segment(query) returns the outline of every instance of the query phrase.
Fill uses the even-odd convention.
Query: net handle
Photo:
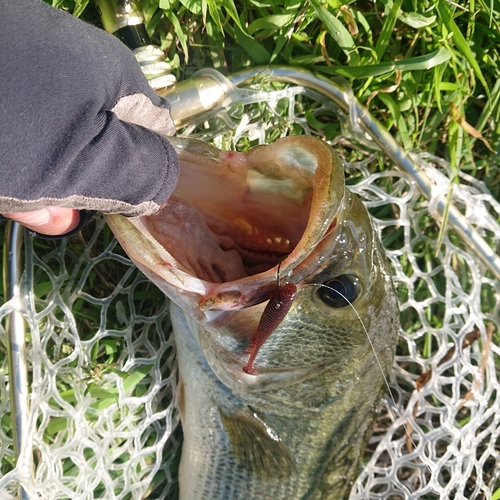
[[[16,462],[20,460],[28,438],[28,420],[29,412],[28,395],[28,375],[26,354],[25,327],[24,319],[21,313],[21,286],[22,274],[24,269],[22,255],[24,228],[18,223],[8,220],[6,227],[6,240],[4,244],[3,264],[4,272],[4,289],[6,302],[11,301],[12,310],[6,319],[6,345],[8,361],[11,413],[13,430],[14,451]],[[29,495],[20,483],[18,493],[20,500],[29,500]],[[31,475],[31,460],[28,455],[26,459],[30,462],[27,468]]]
[[[398,145],[392,136],[370,113],[355,97],[347,81],[342,78],[329,79],[299,67],[274,66],[244,70],[230,76],[229,79],[234,85],[239,86],[257,79],[265,79],[269,81],[279,81],[292,83],[312,89],[331,99],[347,113],[355,130],[361,126],[378,146],[389,155],[396,165],[408,173],[417,184],[419,189],[427,199],[431,199],[433,183],[414,160]],[[468,246],[472,248],[475,253],[495,276],[500,280],[500,258],[454,205],[450,203],[448,209],[448,222]],[[437,210],[442,218],[448,203],[443,195],[437,202]]]

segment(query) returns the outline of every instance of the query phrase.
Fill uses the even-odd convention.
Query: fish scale
[[[382,378],[371,349],[365,348],[364,374],[357,374],[344,370],[344,376],[351,380],[357,377],[359,382],[349,388],[339,383],[338,370],[326,370],[308,383],[283,389],[281,395],[274,392],[263,400],[262,406],[258,409],[253,398],[246,405],[244,398],[236,396],[214,376],[197,344],[181,310],[173,304],[171,311],[182,379],[185,389],[183,425],[190,430],[185,435],[179,476],[181,483],[181,500],[194,499],[244,499],[271,498],[276,500],[313,499],[343,499],[349,490],[349,479],[356,475],[357,465],[365,448],[360,444],[365,442],[371,429],[371,417],[381,394],[373,392],[373,379]],[[281,441],[291,453],[295,469],[290,476],[274,479],[253,474],[237,464],[228,435],[218,411],[221,406],[235,412],[250,408],[258,413],[271,429],[275,429]],[[308,408],[297,408],[278,403],[281,398],[312,401]],[[339,394],[322,393],[313,387],[330,388],[339,387]],[[273,411],[266,411],[269,406],[274,407]],[[227,485],[231,485],[231,492],[227,491]],[[278,402],[271,401],[277,395]]]
[[[253,476],[243,467],[237,464],[218,409],[221,404],[235,412],[247,408],[239,398],[235,397],[219,382],[213,376],[209,367],[201,354],[184,317],[184,313],[174,305],[171,312],[178,352],[179,365],[190,368],[182,369],[182,380],[190,399],[184,403],[189,407],[184,415],[183,426],[194,430],[184,437],[182,456],[179,475],[183,477],[183,485],[181,491],[181,499],[199,499],[203,498],[232,500],[254,498],[263,498],[278,499],[293,498],[297,491],[304,491],[305,485],[301,487],[299,477],[292,481],[269,482],[268,478],[262,479]],[[304,430],[300,421],[295,427]]]

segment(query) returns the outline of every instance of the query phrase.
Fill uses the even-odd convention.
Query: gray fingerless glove
[[[67,14],[36,0],[0,0],[0,66],[2,70],[0,81],[0,213],[30,211],[49,206],[58,206],[132,215],[154,213],[168,198],[176,186],[178,175],[178,161],[176,153],[165,137],[175,132],[168,104],[150,88],[131,51],[114,37]]]

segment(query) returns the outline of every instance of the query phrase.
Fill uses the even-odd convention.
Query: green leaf
[[[491,500],[500,500],[500,488],[496,490],[493,494],[491,498]]]
[[[208,12],[222,34],[224,34],[224,28],[221,19],[222,7],[224,7],[229,15],[240,29],[240,30],[245,31],[243,27],[239,18],[238,13],[233,0],[206,0],[206,4],[208,8]]]
[[[142,366],[124,380],[123,384],[124,390],[129,394],[135,387],[152,369],[153,365],[146,365]]]
[[[242,25],[238,15],[238,12],[235,5],[233,0],[219,0],[220,4],[226,9],[229,15],[240,29],[243,31],[245,31],[243,26]]]
[[[399,14],[403,0],[395,0],[392,7],[389,12],[385,20],[383,27],[376,44],[375,48],[375,52],[377,56],[377,60],[380,61],[387,48],[391,37],[393,33],[395,24]]]
[[[290,65],[301,66],[305,66],[318,71],[326,70],[326,67],[318,66],[314,66],[314,68],[311,68],[311,65],[315,65],[319,63],[324,63],[324,59],[323,56],[313,55],[304,55],[287,60]],[[332,68],[328,68],[327,72],[332,72],[333,70]]]
[[[116,353],[118,349],[117,346],[117,341],[113,338],[105,338],[101,341],[105,348],[106,354],[110,355]]]
[[[434,15],[427,17],[421,14],[414,12],[410,12],[408,13],[402,13],[398,16],[399,20],[413,28],[418,29],[432,25],[436,21],[437,17]]]
[[[447,65],[443,64],[442,65],[435,67],[434,71],[433,86],[436,103],[439,111],[442,111],[441,98],[441,91],[442,81],[443,75]]]
[[[107,399],[111,399],[115,401],[118,401],[118,393],[116,389],[108,390],[101,387],[98,387],[94,386],[90,388],[89,392],[92,398],[99,400]]]
[[[314,114],[310,111],[312,110],[307,110],[305,111],[305,115],[308,125],[309,125],[318,130],[323,130],[326,126],[326,124],[322,123],[315,118]]]
[[[74,389],[71,389],[66,391],[60,392],[60,396],[64,401],[68,403],[72,403],[76,402],[76,397]]]
[[[451,14],[444,2],[440,0],[437,5],[437,10],[442,21],[448,30],[453,36],[453,41],[458,49],[468,61],[472,68],[476,76],[480,81],[484,87],[489,98],[490,96],[489,88],[478,64],[476,58],[470,49],[469,45],[460,31]]]
[[[315,0],[310,0],[313,6],[319,19],[322,21],[329,33],[339,46],[349,58],[349,62],[354,66],[358,64],[359,60],[359,55],[357,51],[357,48],[352,37],[349,32],[342,23],[332,14]]]
[[[174,13],[170,12],[166,12],[166,17],[169,19],[173,26],[176,34],[183,49],[185,56],[185,60],[187,64],[189,58],[189,54],[186,36],[184,35],[183,30],[180,24],[178,19]]]
[[[442,219],[436,245],[435,257],[439,256],[439,251],[441,247],[447,228],[447,224],[449,216],[449,210],[452,199],[454,183],[450,181],[450,187],[447,194],[446,203],[445,208],[442,215]]]
[[[370,24],[367,20],[366,18],[360,11],[354,10],[353,12],[353,16],[358,25],[361,25],[365,31],[367,36],[366,44],[371,48],[373,44],[373,37],[372,28]],[[373,52],[374,54],[374,49],[371,49]]]
[[[47,281],[49,282],[45,282],[39,283],[35,285],[33,290],[35,297],[40,298],[44,296],[46,294],[53,289],[53,285],[51,281]]]
[[[486,124],[491,115],[493,110],[498,108],[498,104],[500,97],[500,80],[497,80],[494,85],[492,93],[492,99],[486,103],[480,116],[475,125],[477,130],[481,131]]]
[[[411,138],[407,128],[406,123],[397,104],[394,100],[390,95],[386,93],[380,92],[377,96],[387,107],[391,113],[398,129],[403,147],[405,151],[409,151],[412,146]]]
[[[67,418],[63,417],[59,417],[51,420],[47,426],[46,429],[47,434],[52,435],[53,435],[63,430],[66,430],[68,425]]]
[[[221,10],[219,6],[217,4],[215,0],[206,0],[206,6],[208,7],[208,11],[212,19],[221,33],[224,34],[224,30],[220,17]]]
[[[96,410],[102,411],[108,408],[112,405],[118,402],[118,398],[105,398],[107,399],[102,399],[97,401],[97,402],[92,404],[91,407]]]
[[[206,23],[206,30],[209,41],[209,45],[210,55],[215,69],[223,68],[227,66],[225,58],[224,49],[224,43],[222,35],[213,21],[209,19]]]
[[[449,60],[452,57],[446,49],[442,48],[434,52],[425,56],[421,56],[400,61],[383,63],[374,65],[368,65],[360,67],[338,66],[334,67],[316,66],[309,68],[313,70],[329,74],[343,76],[349,78],[358,78],[362,79],[381,75],[396,70],[406,71],[425,70],[432,68]]]
[[[180,0],[181,4],[185,6],[188,11],[195,15],[201,15],[202,13],[202,3],[198,0]],[[163,0],[160,0],[160,8],[161,6],[161,1]]]
[[[280,55],[283,48],[287,40],[287,39],[284,35],[280,35],[277,39],[276,43],[276,47],[271,57],[270,62],[271,63],[273,63],[278,56]]]
[[[259,18],[254,21],[248,26],[247,31],[249,35],[253,35],[258,31],[268,30],[273,31],[289,24],[293,21],[295,15],[291,14],[278,14],[274,15],[270,15],[265,17]]]
[[[118,403],[118,393],[117,389],[107,390],[100,387],[94,387],[90,388],[89,392],[92,398],[97,400],[93,403],[92,403],[91,407],[98,410],[102,410],[106,409],[113,404]]]
[[[89,0],[76,0],[75,3],[75,7],[73,11],[73,16],[78,17],[81,15],[87,6],[89,2]]]
[[[234,29],[230,30],[227,26],[226,31],[235,38],[236,43],[242,47],[249,55],[256,65],[262,65],[269,64],[271,56],[267,50],[259,43],[235,24]]]

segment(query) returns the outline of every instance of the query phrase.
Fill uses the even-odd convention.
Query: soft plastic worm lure
[[[279,267],[278,269],[278,283],[277,288],[273,295],[269,301],[263,312],[256,330],[252,338],[250,356],[248,362],[243,368],[244,372],[251,375],[257,375],[260,373],[253,366],[254,361],[261,347],[267,339],[276,329],[283,320],[288,312],[293,302],[297,289],[296,285],[292,283],[287,283],[280,287],[279,278]]]

